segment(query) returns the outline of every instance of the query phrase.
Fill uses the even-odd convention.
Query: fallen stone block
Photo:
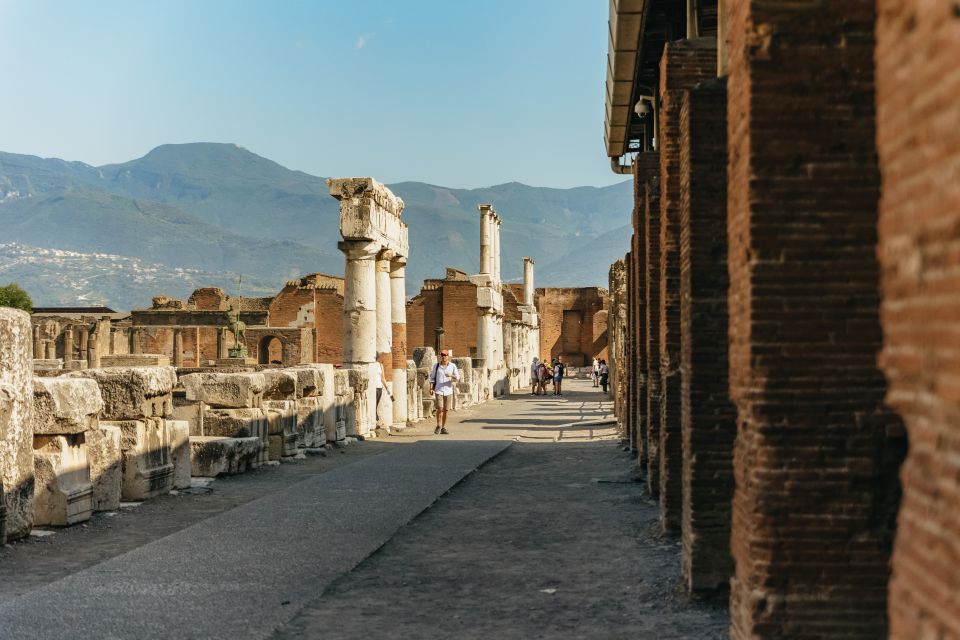
[[[247,408],[243,409],[207,409],[203,415],[202,429],[201,433],[191,432],[191,436],[211,436],[236,438],[255,437],[261,441],[260,456],[260,463],[268,461],[269,437],[269,426],[266,412],[261,408]]]
[[[268,369],[259,373],[264,377],[265,383],[263,393],[263,400],[292,400],[296,398],[297,390],[297,375],[286,370],[280,369]]]
[[[67,435],[41,435],[34,438],[33,449],[35,482],[33,525],[65,526],[90,519],[93,507],[93,487],[90,480],[90,471],[84,433]]]
[[[33,376],[31,362],[32,337],[30,315],[23,311],[0,306],[0,486],[2,486],[3,518],[0,522],[0,543],[28,535],[32,527],[32,504],[34,496],[34,466],[32,425],[33,401]]]
[[[93,511],[109,511],[118,509],[121,501],[122,491],[123,466],[122,435],[119,427],[100,425],[85,433],[90,471],[90,479],[93,486]]]
[[[166,367],[171,366],[170,357],[162,354],[111,354],[100,356],[100,362],[101,368],[126,367]]]
[[[260,373],[196,373],[183,376],[179,379],[185,388],[187,400],[203,402],[213,408],[257,408],[261,406],[266,381],[264,375]]]
[[[324,426],[324,415],[325,403],[322,397],[312,396],[314,397],[304,397],[296,399],[297,415],[297,446],[307,448],[317,447],[325,443]]]
[[[318,396],[322,394],[324,383],[324,375],[322,371],[315,366],[307,365],[301,365],[287,370],[297,377],[296,388],[296,397],[301,398]]]
[[[70,378],[91,378],[97,382],[104,405],[101,417],[106,420],[134,420],[147,417],[160,418],[171,415],[173,407],[171,391],[176,383],[176,373],[172,367],[131,367],[129,368],[109,368],[89,369],[65,375]]]
[[[98,384],[91,379],[56,377],[58,378],[38,378],[33,381],[33,391],[34,407],[32,424],[34,435],[60,435],[81,433],[97,427],[99,413],[104,409]]]
[[[100,423],[121,428],[121,444],[123,451],[123,471],[122,498],[127,501],[140,501],[168,493],[172,487],[173,467],[170,458],[170,449],[165,420],[158,418],[145,418],[140,420],[130,420]]]
[[[190,422],[179,420],[166,420],[167,433],[169,441],[171,463],[173,468],[172,488],[177,489],[185,489],[191,486],[190,435]]]
[[[260,439],[251,437],[245,438],[233,438],[210,436],[190,436],[191,456],[191,472],[193,476],[202,477],[215,477],[222,474],[234,474],[241,473],[257,468],[262,446]]]
[[[268,425],[268,432],[271,436],[270,447],[270,460],[277,460],[283,456],[291,456],[297,454],[297,427],[298,413],[295,401],[274,401],[264,401],[264,409],[267,415]],[[275,456],[276,446],[273,440],[276,436],[280,438],[280,456]]]

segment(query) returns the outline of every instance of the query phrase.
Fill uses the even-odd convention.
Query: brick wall
[[[625,362],[621,364],[627,376],[626,384],[625,413],[625,426],[629,447],[640,458],[643,445],[642,438],[638,429],[639,417],[637,401],[640,382],[636,377],[635,337],[637,317],[632,293],[635,289],[635,259],[636,234],[632,234],[631,239],[631,250],[627,252],[625,259],[628,303],[627,322],[627,330],[625,338]]]
[[[660,180],[658,176],[649,179],[645,194],[643,251],[646,257],[642,265],[645,297],[644,303],[643,338],[644,363],[646,367],[646,405],[645,409],[647,454],[647,486],[652,496],[658,497],[660,489],[660,428],[662,417],[661,411],[660,326],[660,228]]]
[[[343,311],[344,297],[336,291],[329,289],[318,289],[316,293],[316,301],[314,315],[315,319],[313,337],[315,356],[315,362],[321,363],[338,364],[342,362],[343,346]]]
[[[960,638],[960,425],[960,405],[956,382],[960,366],[956,335],[959,316],[954,298],[960,284],[956,268],[960,211],[960,76],[956,73],[960,52],[960,10],[955,3],[911,0],[880,0],[877,30],[877,87],[878,147],[882,177],[879,254],[882,266],[884,347],[881,360],[890,385],[888,400],[905,420],[911,446],[902,470],[903,494],[894,553],[889,609],[892,639]]]
[[[469,357],[475,352],[477,345],[478,314],[477,309],[477,288],[472,282],[449,281],[444,283],[442,294],[442,323],[435,326],[444,326],[444,346],[449,349],[453,349],[454,357]],[[434,326],[427,329],[432,333]],[[433,344],[432,336],[429,345]]]
[[[696,592],[727,589],[733,566],[730,554],[730,522],[733,487],[732,451],[736,428],[736,411],[729,398],[728,369],[728,288],[726,214],[726,101],[725,80],[703,82],[685,93],[680,116],[680,184],[681,358],[681,425],[683,454],[682,477],[682,572],[688,590]]]
[[[661,413],[659,436],[660,486],[660,513],[662,529],[668,533],[679,533],[682,507],[682,483],[681,388],[680,354],[681,346],[680,321],[680,113],[684,91],[700,81],[716,76],[716,43],[714,37],[667,42],[660,63],[660,102],[659,121],[661,197],[660,202],[659,251],[660,303],[659,326]]]
[[[728,217],[730,296],[730,393],[738,411],[738,431],[734,455],[735,490],[731,536],[736,573],[731,583],[731,634],[734,639],[762,637],[877,638],[886,636],[886,605],[891,513],[896,504],[896,459],[896,423],[882,405],[886,385],[875,364],[880,346],[878,272],[875,256],[878,177],[875,156],[873,105],[874,1],[850,0],[842,3],[726,2],[724,24],[729,26],[728,128]]]
[[[562,355],[565,361],[572,366],[583,366],[592,362],[593,357],[606,359],[607,355],[605,339],[601,336],[606,327],[595,327],[594,318],[596,313],[607,308],[608,302],[605,290],[595,287],[582,288],[538,288],[535,292],[535,305],[540,316],[540,358],[551,359]],[[579,311],[581,321],[578,327],[578,334],[569,336],[564,333],[563,326],[564,311]],[[565,350],[564,344],[572,344],[576,346],[577,351]],[[595,335],[595,330],[601,331],[601,335]]]

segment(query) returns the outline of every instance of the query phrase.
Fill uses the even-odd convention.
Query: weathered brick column
[[[730,523],[733,482],[732,452],[736,429],[736,411],[729,398],[728,367],[728,289],[726,211],[727,150],[726,145],[726,93],[724,80],[711,80],[685,92],[680,118],[680,186],[681,346],[681,423],[683,450],[682,480],[683,496],[681,524],[683,577],[689,591],[705,591],[727,589],[734,565],[730,554]]]
[[[956,73],[960,52],[960,19],[956,3],[909,0],[879,0],[876,59],[878,145],[882,183],[879,232],[882,272],[884,348],[881,361],[889,382],[888,402],[903,416],[909,436],[909,452],[902,470],[903,496],[893,557],[889,607],[891,639],[960,638],[960,396],[957,384],[960,362],[956,338],[960,313],[955,302],[960,283],[956,267],[958,229],[960,225],[960,77]]]
[[[881,346],[876,235],[879,180],[874,151],[874,0],[821,3],[749,0],[726,3],[724,19],[729,35],[728,118],[728,209],[731,396],[738,410],[738,431],[734,455],[735,490],[731,536],[736,575],[731,583],[731,637],[736,638],[883,638],[886,633],[886,606],[891,516],[897,502],[895,448],[886,436],[897,432],[896,418],[882,406],[886,384],[875,362]]]
[[[716,77],[716,42],[714,38],[697,38],[667,43],[660,61],[660,110],[659,121],[661,197],[660,202],[660,267],[659,326],[661,414],[659,435],[660,491],[660,515],[662,530],[668,533],[678,533],[680,529],[682,498],[681,378],[680,363],[681,338],[680,325],[680,113],[684,91],[699,81]]]
[[[651,496],[658,496],[660,488],[660,427],[662,416],[661,410],[660,337],[659,325],[660,303],[660,211],[660,177],[650,177],[645,195],[643,252],[644,310],[643,330],[644,336],[643,361],[645,372],[646,405],[644,409],[644,420],[646,428],[647,486]]]
[[[29,313],[0,306],[0,544],[29,535],[33,520],[34,476],[32,415],[34,411],[31,330]]]
[[[633,392],[635,411],[635,427],[638,442],[637,455],[637,467],[644,474],[648,473],[649,459],[648,422],[647,416],[648,406],[647,356],[646,275],[647,258],[646,239],[647,195],[650,180],[655,179],[659,174],[659,154],[655,151],[647,151],[637,155],[634,160],[634,179],[633,236],[632,251],[634,258],[634,285],[630,291],[630,299],[635,319],[633,330],[634,376],[637,382]]]

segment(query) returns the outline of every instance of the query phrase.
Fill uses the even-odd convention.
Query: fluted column
[[[391,290],[392,364],[392,377],[393,411],[394,426],[404,427],[408,416],[407,379],[406,310],[405,285],[405,270],[406,258],[396,258],[391,262],[390,279]]]
[[[370,370],[376,359],[377,335],[377,320],[376,307],[377,297],[376,274],[376,258],[381,246],[375,242],[353,241],[341,241],[337,246],[345,255],[344,308],[343,335],[343,366],[349,368]],[[375,414],[376,406],[375,384],[371,380],[367,387],[367,415],[372,419]]]

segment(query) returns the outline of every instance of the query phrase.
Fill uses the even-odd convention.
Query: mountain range
[[[148,306],[152,295],[185,296],[197,286],[219,286],[236,293],[239,274],[244,275],[245,293],[281,288],[286,280],[311,272],[343,274],[343,256],[338,250],[338,202],[330,196],[324,178],[289,169],[234,144],[194,143],[160,146],[135,161],[96,167],[82,163],[0,152],[0,285],[15,279],[32,295],[35,305],[104,304],[122,308]],[[629,244],[631,189],[629,181],[606,187],[544,188],[512,183],[477,189],[454,189],[414,181],[388,185],[406,202],[403,218],[409,227],[411,250],[407,271],[407,295],[417,293],[424,278],[442,276],[448,266],[475,273],[479,259],[479,203],[491,202],[504,222],[500,230],[503,279],[520,281],[523,255],[535,257],[537,286],[605,286],[609,263],[624,254]],[[167,268],[172,276],[160,279],[136,277],[146,264],[154,274]],[[77,285],[96,281],[96,288]]]

